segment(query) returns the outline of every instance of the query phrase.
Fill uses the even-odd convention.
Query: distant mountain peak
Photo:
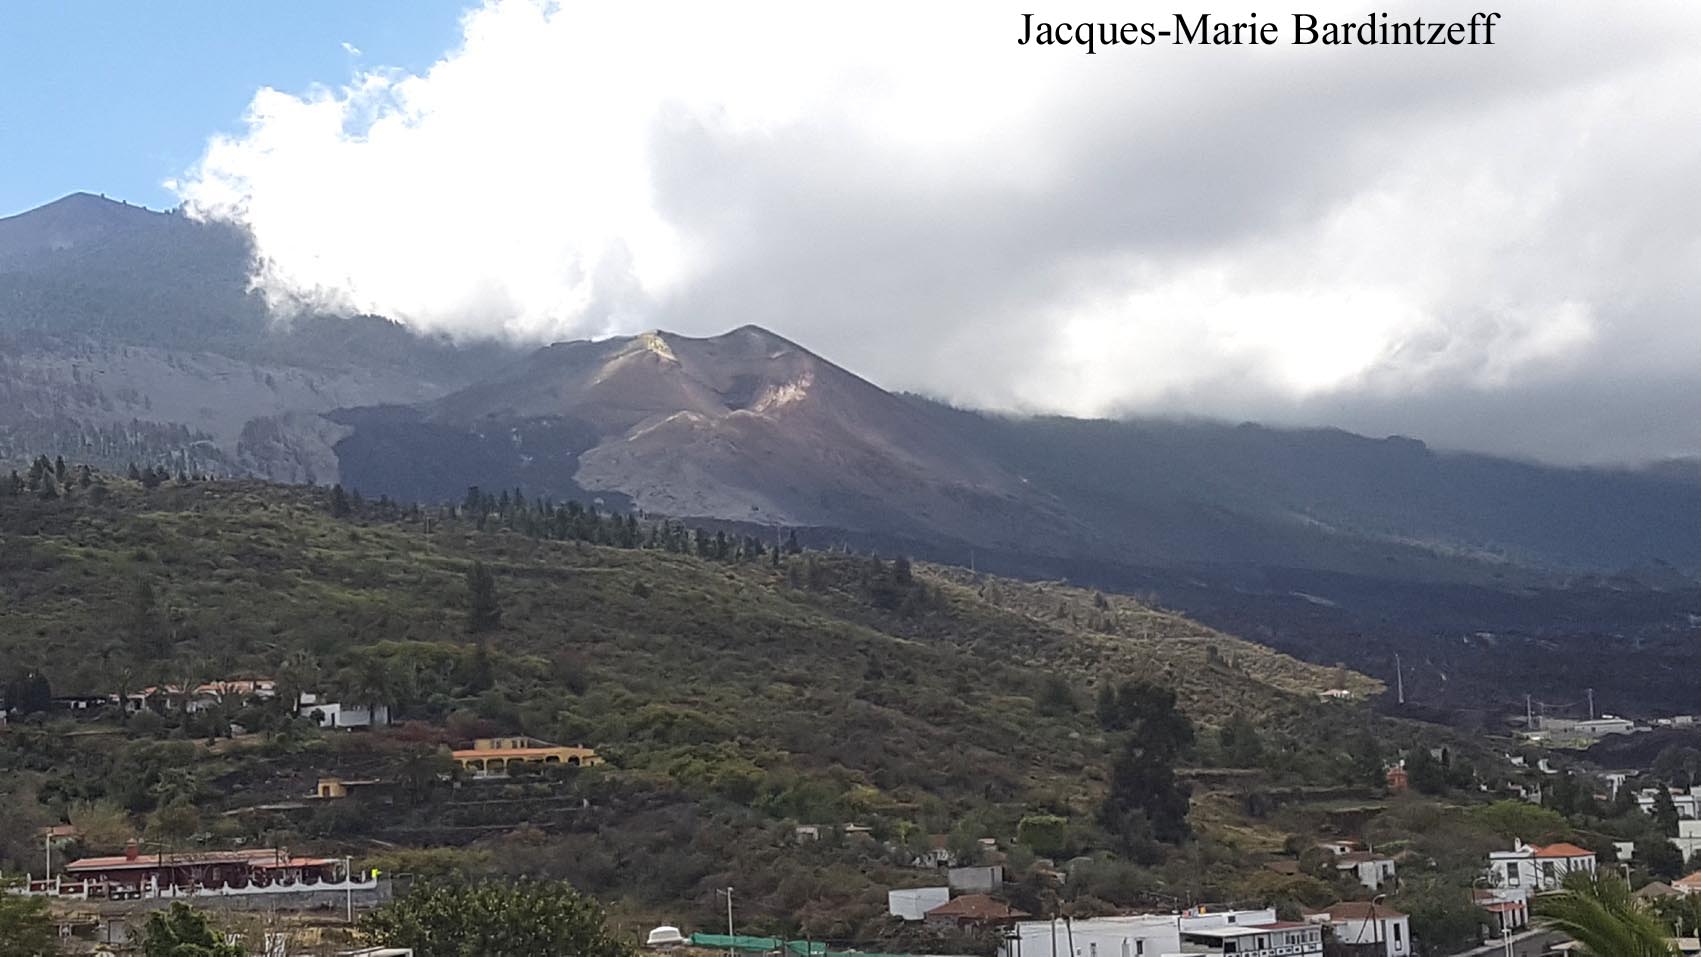
[[[86,246],[114,234],[142,228],[151,223],[177,219],[173,215],[86,192],[76,192],[44,205],[0,220],[0,268],[21,257],[55,253]]]
[[[106,221],[125,218],[170,215],[147,207],[85,191],[78,191],[66,195],[40,206],[6,217],[0,217],[0,222],[31,219],[42,220],[61,220],[68,217],[100,217]]]

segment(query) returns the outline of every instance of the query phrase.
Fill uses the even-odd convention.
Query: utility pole
[[[44,828],[44,848],[45,852],[46,880],[51,881],[53,877],[52,850],[52,827]]]
[[[354,921],[352,898],[352,860],[349,856],[344,858],[344,874],[343,878],[346,890],[347,918],[348,923],[352,925]]]
[[[729,885],[724,891],[727,903],[727,935],[729,939],[728,944],[728,957],[734,957],[735,951],[734,941],[733,900],[734,888]]]
[[[1402,706],[1405,702],[1403,686],[1403,670],[1400,655],[1396,653],[1397,702]]]
[[[1596,716],[1594,701],[1594,692],[1592,687],[1587,689],[1589,716],[1589,720],[1594,720]]]
[[[1526,692],[1526,730],[1534,730],[1534,719],[1531,695]]]

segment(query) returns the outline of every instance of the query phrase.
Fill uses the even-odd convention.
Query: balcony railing
[[[293,881],[275,881],[268,884],[224,885],[167,885],[159,888],[150,883],[137,885],[112,882],[59,878],[48,880],[31,879],[9,890],[14,894],[80,900],[121,900],[154,899],[183,900],[332,892],[374,893],[380,890],[380,881],[373,879],[353,879],[311,882]]]

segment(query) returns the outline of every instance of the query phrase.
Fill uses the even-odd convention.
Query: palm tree
[[[360,656],[350,667],[340,672],[336,683],[347,704],[369,707],[384,705],[393,708],[405,703],[409,690],[407,677],[399,666],[391,660],[372,654]]]
[[[277,672],[277,697],[282,700],[291,714],[298,710],[301,694],[310,691],[320,692],[318,685],[322,678],[322,671],[318,661],[309,651],[297,650],[289,653],[283,660]]]
[[[1581,944],[1580,951],[1586,957],[1675,957],[1677,952],[1660,921],[1631,894],[1628,884],[1617,875],[1574,872],[1565,878],[1562,890],[1536,899],[1533,912],[1545,927],[1565,933]]]

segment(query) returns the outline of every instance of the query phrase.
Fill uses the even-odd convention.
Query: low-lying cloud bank
[[[1017,46],[1022,9],[1006,4],[590,4],[495,0],[465,15],[463,43],[422,75],[376,70],[307,93],[257,92],[244,130],[216,138],[176,189],[194,214],[248,224],[263,256],[256,279],[275,304],[379,312],[431,331],[544,340],[662,327],[707,334],[749,321],[769,326],[884,384],[983,407],[1078,414],[1181,413],[1407,432],[1446,444],[1574,462],[1701,452],[1701,390],[1685,389],[1701,339],[1695,90],[1701,89],[1700,10],[1666,4],[1559,2],[1505,9],[1493,47],[1380,49],[1140,47],[1100,51]],[[1396,15],[1467,19],[1478,8],[1451,1],[1386,5]],[[1075,3],[1069,19],[1126,19],[1126,3]],[[1364,9],[1322,2],[1307,9],[1351,20]]]

